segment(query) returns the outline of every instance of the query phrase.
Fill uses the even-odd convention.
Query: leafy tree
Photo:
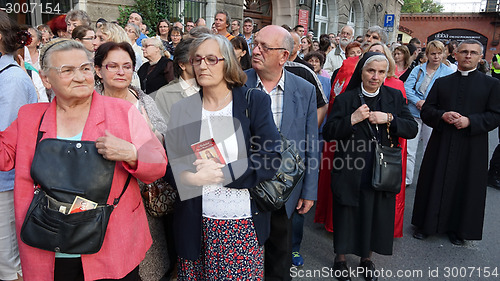
[[[179,0],[135,0],[135,4],[132,6],[118,6],[120,16],[117,21],[121,26],[125,26],[128,21],[129,15],[133,12],[139,13],[142,17],[143,23],[147,25],[150,31],[149,36],[155,35],[156,29],[155,31],[156,25],[161,19],[171,19],[174,17],[172,9],[166,8],[164,7],[173,7],[181,1]]]
[[[438,13],[443,11],[444,7],[440,4],[436,3],[432,0],[405,0],[401,10],[402,13]]]
[[[422,12],[427,13],[438,13],[442,12],[444,8],[441,4],[433,2],[433,0],[424,0],[422,4]]]

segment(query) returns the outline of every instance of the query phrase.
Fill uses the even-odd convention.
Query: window
[[[194,21],[201,17],[205,18],[206,5],[206,1],[194,0],[182,0],[178,1],[172,0],[162,1],[158,0],[156,5],[161,9],[165,11],[167,15],[171,15],[169,19],[172,22],[179,21],[184,23],[189,20]]]
[[[327,34],[328,32],[328,13],[327,0],[316,0],[315,12],[315,16],[314,29],[315,38],[318,39],[321,34]]]
[[[356,21],[356,16],[355,11],[353,6],[352,4],[350,8],[349,15],[348,24],[352,26],[354,26],[354,25]]]

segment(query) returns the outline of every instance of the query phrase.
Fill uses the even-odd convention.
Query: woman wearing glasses
[[[81,186],[77,193],[88,199],[93,198],[98,193],[106,193],[98,196],[108,204],[112,204],[115,198],[120,198],[110,217],[101,248],[94,254],[73,253],[69,254],[56,248],[52,251],[42,250],[43,245],[27,245],[24,239],[18,240],[25,280],[55,281],[62,280],[138,280],[138,266],[152,242],[136,178],[149,184],[164,175],[166,167],[166,157],[162,146],[141,115],[130,102],[99,95],[94,90],[94,68],[89,53],[81,43],[68,39],[55,39],[46,44],[40,53],[41,75],[45,87],[54,91],[55,99],[50,103],[39,103],[22,107],[16,120],[6,129],[0,132],[0,170],[6,171],[16,168],[15,189],[16,230],[24,238],[21,228],[34,195],[34,181],[30,175],[36,175],[42,191],[49,192],[56,200],[71,204],[58,197],[54,187],[42,182],[79,178],[78,183],[66,186],[66,190],[76,190]],[[91,152],[97,150],[94,159],[102,157],[112,162],[111,173],[103,178],[105,184],[98,188],[85,182],[89,179],[102,176],[99,169],[88,169],[83,175],[77,158],[71,164],[80,168],[72,170],[63,165],[56,164],[74,154],[49,153],[39,149],[41,143],[56,145],[63,140],[75,142],[75,149],[86,147]],[[36,165],[34,155],[47,160],[44,165]],[[91,146],[83,146],[83,141],[96,142]],[[66,214],[73,217],[82,214]],[[61,241],[72,240],[68,236]],[[59,213],[66,210],[59,208]],[[40,140],[37,146],[37,136]]]
[[[131,103],[139,110],[158,139],[163,143],[163,136],[166,132],[166,125],[153,99],[138,88],[130,85],[135,64],[135,56],[132,47],[126,42],[119,43],[109,42],[102,45],[97,49],[94,60],[96,73],[96,79],[101,82],[95,89],[103,95],[122,99]],[[163,222],[161,218],[156,218],[151,216],[147,213],[150,230],[153,240],[153,245],[147,253],[145,260],[141,263],[140,270],[141,279],[145,281],[152,280],[158,280],[162,278],[166,271],[168,257]],[[140,190],[145,191],[146,185],[139,181]]]
[[[82,43],[89,52],[93,55],[94,53],[94,47],[93,42],[96,36],[93,28],[89,26],[83,25],[82,26],[78,26],[73,29],[72,35],[72,39],[73,39]]]
[[[249,92],[249,101],[245,98],[248,88],[242,86],[246,81],[246,76],[240,67],[230,42],[220,35],[206,34],[194,40],[191,45],[190,60],[201,89],[199,93],[185,98],[173,105],[167,133],[166,142],[169,159],[174,159],[172,166],[180,197],[176,207],[174,225],[176,247],[179,257],[178,280],[263,280],[263,245],[268,236],[270,224],[270,213],[258,211],[247,189],[255,187],[261,181],[272,178],[281,162],[277,147],[279,135],[272,117],[269,96],[259,90],[255,89]],[[217,156],[222,164],[206,159],[197,159],[196,155],[204,155],[204,149],[218,152]],[[206,147],[200,144],[215,143]]]
[[[137,72],[140,80],[141,89],[148,95],[149,95],[154,99],[156,95],[156,91],[163,86],[167,84],[174,79],[173,61],[167,57],[171,55],[166,56],[167,53],[159,38],[147,38],[142,40],[142,45],[143,55],[148,61],[141,66]]]

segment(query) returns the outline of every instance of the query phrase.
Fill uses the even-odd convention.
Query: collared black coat
[[[154,65],[154,69],[150,71],[151,66],[149,62],[144,63],[139,69],[137,73],[140,79],[141,88],[146,94],[151,95],[156,91],[163,86],[167,84],[174,79],[173,66],[173,62],[172,60],[162,56],[160,60]],[[154,98],[154,94],[152,97]]]
[[[363,169],[358,169],[362,163],[362,159],[366,160],[368,153],[374,153],[373,147],[370,144],[371,135],[366,121],[351,126],[351,114],[362,105],[359,96],[361,89],[360,87],[341,94],[335,98],[331,112],[323,129],[323,136],[326,141],[336,141],[336,147],[334,157],[332,175],[332,189],[335,201],[339,204],[349,206],[358,206],[359,193]],[[399,137],[410,139],[414,137],[417,133],[417,125],[407,107],[406,100],[400,91],[386,86],[381,86],[379,95],[380,99],[380,111],[385,112],[392,113],[394,117],[390,127],[390,134],[393,144],[397,146]],[[390,145],[386,130],[386,124],[379,125],[380,138],[383,145]],[[348,168],[353,166],[356,163],[358,168]]]
[[[426,149],[420,171],[415,198],[412,221],[423,233],[428,234],[455,232],[459,237],[469,240],[478,240],[482,238],[487,181],[488,159],[488,131],[493,130],[500,125],[500,81],[485,75],[476,70],[463,77],[458,71],[450,75],[437,79],[431,90],[421,111],[421,117],[424,123],[433,128],[433,131]],[[445,123],[441,118],[446,111],[454,111],[469,118],[470,126],[464,129],[458,130],[455,126]]]

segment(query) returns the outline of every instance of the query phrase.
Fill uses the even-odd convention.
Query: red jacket
[[[146,183],[150,183],[164,175],[167,161],[163,147],[150,129],[138,110],[128,101],[102,96],[94,92],[88,118],[83,131],[82,140],[94,141],[99,137],[105,135],[106,130],[116,136],[134,144],[138,152],[138,163],[135,169],[122,162],[116,163],[108,204],[112,204],[113,199],[119,196],[129,172],[133,176],[129,186],[119,203],[111,215],[106,234],[101,250],[94,255],[81,255],[85,280],[108,279],[122,278],[137,266],[143,259],[152,242],[144,209],[136,178]],[[54,281],[54,272],[55,253],[31,247],[22,242],[19,235],[26,213],[33,196],[34,184],[29,172],[34,154],[38,128],[42,114],[46,111],[40,130],[45,132],[42,138],[56,138],[56,100],[49,104],[40,103],[23,106],[19,111],[18,118],[4,131],[0,133],[0,171],[16,169],[14,195],[16,226],[24,281]]]

